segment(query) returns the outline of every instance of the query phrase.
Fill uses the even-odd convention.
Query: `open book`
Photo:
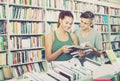
[[[69,49],[72,49],[71,53],[72,52],[80,50],[84,50],[93,49],[90,47],[86,47],[74,45],[70,46],[69,45]]]

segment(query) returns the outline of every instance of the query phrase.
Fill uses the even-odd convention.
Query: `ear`
[[[90,26],[93,26],[93,23],[91,23]]]
[[[61,17],[59,20],[59,24],[61,21]]]
[[[91,20],[90,26],[93,26],[94,24],[93,20],[92,22]]]

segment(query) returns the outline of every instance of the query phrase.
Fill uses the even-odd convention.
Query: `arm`
[[[95,43],[95,48],[93,48],[93,51],[98,55],[96,56],[100,56],[102,54],[101,50],[102,52],[102,37],[100,33],[99,32],[96,36]]]
[[[95,54],[99,57],[100,57],[102,53],[101,50],[97,50],[96,48],[93,48],[93,52],[95,52]]]
[[[90,42],[87,42],[85,46],[87,46],[91,47],[94,53],[98,56],[102,55],[101,54],[102,48],[102,38],[100,33],[97,33],[94,41],[95,41],[94,44],[94,46],[91,45]]]
[[[78,40],[75,34],[73,33],[71,33],[71,36],[73,41],[75,45],[78,45]]]

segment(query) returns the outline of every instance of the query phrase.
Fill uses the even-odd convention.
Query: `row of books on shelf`
[[[110,17],[110,23],[113,24],[119,24],[120,22],[119,17]]]
[[[89,10],[97,14],[108,14],[108,7],[106,6],[99,5],[89,4],[84,2],[84,3],[80,1],[79,0],[76,4],[75,2],[75,9],[73,10],[77,10],[83,12],[86,10]]]
[[[24,7],[25,8],[18,6],[20,7],[10,6],[10,18],[15,19],[25,19],[38,20],[43,20],[44,14],[44,10],[39,8],[32,8],[26,7],[28,8]]]
[[[119,41],[120,40],[120,36],[117,34],[113,35],[110,35],[110,39],[112,42],[115,41]]]
[[[44,36],[22,36],[18,37],[14,36],[15,37],[11,37],[10,40],[10,47],[11,45],[10,49],[15,49],[13,50],[18,49],[22,49],[35,48],[40,48],[44,47]]]
[[[120,42],[113,42],[112,44],[111,42],[112,49],[115,50],[120,49]]]
[[[95,24],[93,27],[94,29],[101,33],[105,33],[110,31],[108,31],[108,26],[107,25],[103,25]]]
[[[30,63],[35,62],[41,61],[45,59],[43,54],[42,50],[29,50],[31,51],[27,50],[29,51],[22,51],[12,52],[11,55],[7,55],[10,57],[8,57],[10,60],[8,62],[9,65],[18,64]]]
[[[107,24],[108,22],[108,16],[106,15],[95,15],[94,22],[97,23]]]
[[[16,22],[11,22],[9,23],[10,29],[9,27],[10,31],[9,30],[10,34],[43,34],[45,32],[44,28],[44,24],[41,22],[18,22],[14,21]]]
[[[110,8],[109,13],[110,15],[115,16],[120,16],[120,10],[117,8],[112,8],[114,7]]]
[[[32,72],[32,71],[40,73],[44,72],[48,69],[47,68],[45,64],[45,62],[39,62],[37,63],[33,63],[21,65],[15,66],[8,66],[1,68],[0,69],[0,80],[6,80],[19,77],[23,75],[24,73],[28,72]]]
[[[119,34],[118,36],[119,33],[114,33],[112,32],[110,36],[111,37],[108,37],[108,33],[104,33],[106,34],[102,33],[102,40],[107,42],[111,41],[112,42],[119,42],[120,38]]]
[[[29,5],[34,6],[32,5],[37,6],[43,6],[43,0],[33,0],[35,1],[31,0],[8,0],[8,3],[13,4],[25,5]]]
[[[0,53],[0,58],[1,56],[0,62],[0,66],[5,66],[9,64],[10,65],[26,64],[27,63],[39,62],[43,60],[45,60],[44,51],[45,50],[26,50],[28,51],[24,50],[26,51],[21,51],[11,52],[11,54],[8,54],[5,52]]]
[[[46,7],[53,8],[64,9],[71,10],[75,9],[73,5],[75,5],[73,1],[65,0],[58,0],[50,1],[52,0],[47,0],[46,5],[48,6]]]
[[[0,2],[5,2],[7,0],[0,0]]]
[[[58,15],[60,11],[54,10],[47,10],[47,17],[46,17],[48,21],[51,20],[55,20],[53,21],[57,22],[58,16]],[[108,22],[108,16],[106,15],[96,15],[94,21],[96,23],[102,23],[107,24]],[[74,11],[75,21],[79,21],[79,18],[80,14],[78,14],[75,12]],[[80,12],[79,11],[79,13],[80,13]]]
[[[120,31],[120,25],[116,26],[117,25],[112,25],[111,28],[111,32],[116,33],[114,32],[119,33]]]

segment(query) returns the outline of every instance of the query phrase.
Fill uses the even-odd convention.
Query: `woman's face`
[[[68,16],[65,16],[64,19],[60,19],[60,28],[61,26],[63,30],[68,31],[71,29],[73,22],[73,18]]]
[[[85,30],[89,28],[90,26],[91,28],[92,23],[91,19],[87,18],[81,18],[80,24],[80,28],[81,26],[82,30]]]

